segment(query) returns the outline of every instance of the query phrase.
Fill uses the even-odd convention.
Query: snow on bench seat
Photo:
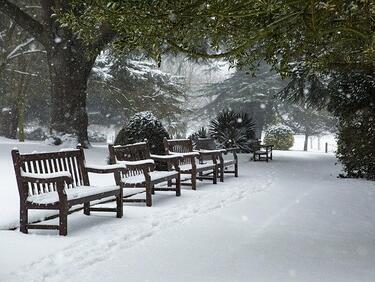
[[[196,165],[197,171],[201,170],[201,169],[205,170],[203,169],[209,168],[213,168],[215,167],[215,163],[214,165],[211,161],[211,163],[197,164]],[[190,164],[182,164],[184,165],[180,165],[179,167],[181,171],[191,171],[192,169],[192,165]]]
[[[162,179],[166,177],[175,176],[177,176],[178,172],[174,171],[152,171],[154,172],[149,172],[150,178],[151,176],[151,181],[156,181]],[[139,175],[132,176],[128,176],[123,178],[124,183],[129,184],[140,184],[145,182],[145,178],[143,174],[139,174]]]
[[[106,192],[111,191],[118,190],[120,187],[112,185],[114,186],[83,186],[67,189],[65,191],[67,196],[67,200],[77,199]],[[59,202],[59,197],[57,191],[45,193],[42,194],[28,196],[27,201],[31,203],[38,204],[51,204]]]
[[[116,160],[116,164],[128,166],[134,165],[136,166],[148,164],[153,164],[155,163],[154,160],[150,159],[144,159],[146,160],[130,161],[124,161]]]

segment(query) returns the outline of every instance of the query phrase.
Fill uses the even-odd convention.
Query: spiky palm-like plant
[[[208,137],[208,133],[205,127],[201,127],[199,130],[191,134],[188,138],[192,140],[193,144],[195,145],[199,138],[206,138]]]
[[[243,152],[250,152],[250,141],[255,138],[254,126],[255,125],[251,117],[250,117],[245,113],[237,113],[233,111],[229,110],[225,110],[218,114],[216,118],[211,121],[210,128],[210,135],[220,144],[225,148],[235,147],[239,148]]]

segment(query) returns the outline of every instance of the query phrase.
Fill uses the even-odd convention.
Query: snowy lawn
[[[288,152],[276,151],[272,162],[248,162],[249,155],[240,155],[240,177],[227,176],[224,184],[214,185],[208,182],[199,183],[197,191],[183,189],[181,197],[177,198],[170,192],[156,192],[153,208],[147,208],[143,204],[125,205],[124,218],[118,219],[111,213],[94,213],[88,217],[79,212],[68,216],[68,237],[59,237],[56,231],[31,230],[29,235],[4,230],[18,224],[18,195],[10,155],[11,148],[16,146],[23,152],[54,150],[54,148],[38,143],[16,144],[1,138],[0,143],[1,158],[0,221],[0,256],[0,281],[374,281],[375,247],[375,183],[359,180],[336,179],[340,167],[335,166],[335,156],[318,153]],[[103,164],[107,155],[105,146],[98,146],[86,151],[88,163]],[[113,178],[95,177],[93,182],[111,184]],[[41,217],[41,213],[32,215],[36,218]]]

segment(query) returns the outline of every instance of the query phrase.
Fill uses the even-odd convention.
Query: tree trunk
[[[305,131],[304,147],[304,151],[308,151],[308,141],[309,135],[308,131]]]
[[[83,53],[78,50],[74,52],[71,48],[64,49],[64,47],[56,46],[49,52],[47,52],[49,63],[51,83],[51,108],[50,113],[51,119],[50,126],[52,134],[72,134],[77,136],[77,141],[85,147],[89,146],[87,130],[88,122],[88,118],[86,109],[87,87],[87,83],[90,72],[96,58],[87,59]]]

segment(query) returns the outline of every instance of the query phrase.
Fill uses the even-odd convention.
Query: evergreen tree
[[[305,136],[304,145],[304,151],[307,151],[308,147],[308,140],[309,136],[319,135],[325,132],[335,132],[335,120],[331,114],[326,110],[328,93],[326,87],[317,74],[301,66],[296,66],[293,72],[290,76],[290,80],[286,87],[282,91],[277,94],[277,100],[281,102],[277,104],[278,112],[284,124],[285,124],[292,128],[295,133],[303,134]]]

